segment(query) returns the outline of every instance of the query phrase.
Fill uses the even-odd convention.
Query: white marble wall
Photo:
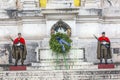
[[[72,29],[73,48],[74,47],[81,48],[85,48],[85,57],[86,57],[88,61],[97,62],[96,55],[97,40],[95,38],[94,40],[93,34],[95,34],[98,38],[101,34],[101,32],[105,31],[106,33],[106,37],[107,35],[110,39],[112,43],[112,46],[118,48],[120,47],[116,45],[120,43],[119,41],[120,39],[120,24],[108,24],[92,23],[79,23],[75,24],[75,21],[71,22],[73,21],[64,21],[69,24]],[[21,26],[0,26],[0,32],[1,32],[0,36],[0,40],[5,40],[7,41],[3,41],[8,43],[11,44],[9,40],[5,37],[9,35],[10,35],[14,38],[17,37],[17,33],[19,32],[23,32],[22,33],[26,40],[27,44],[28,52],[29,52],[28,56],[27,61],[31,60],[35,61],[35,48],[39,46],[38,45],[44,48],[45,48],[50,45],[47,43],[45,43],[50,41],[46,41],[47,37],[50,37],[50,30],[53,24],[57,22],[58,21],[48,21],[47,24],[48,24],[46,27],[46,24],[24,24]],[[115,62],[119,62],[119,60],[116,60],[115,54],[114,56],[113,54],[113,59]],[[119,59],[119,56],[117,56],[117,59]],[[42,39],[44,42],[41,43]],[[34,46],[35,44],[35,47],[32,47],[32,45]],[[31,58],[34,57],[34,59]],[[34,41],[29,41],[32,40]],[[32,49],[32,51],[31,50],[29,49]],[[32,52],[33,52],[33,54],[31,53]]]
[[[79,38],[93,38],[93,34],[97,35],[95,36],[100,36],[103,31],[107,32],[106,33],[106,37],[107,36],[111,38],[120,38],[120,30],[119,32],[120,28],[120,24],[107,24],[93,23],[81,23],[77,24],[76,28],[77,26],[76,33]]]
[[[0,0],[0,9],[15,9],[16,7],[16,0]]]
[[[42,37],[46,36],[46,32],[47,34],[46,30],[47,32],[46,24],[41,24],[37,23],[39,24],[23,24],[23,26],[21,26],[21,33],[22,31],[23,35],[26,35],[24,37],[31,39],[32,39],[33,36],[34,40],[36,37],[36,39],[40,39]]]
[[[7,36],[8,38],[8,36],[12,36],[14,39],[19,31],[18,28],[18,26],[11,26],[7,25],[9,26],[0,26],[0,32],[1,34],[0,35],[1,39],[0,40],[8,40]]]
[[[76,25],[76,29],[77,27],[76,31],[77,37],[82,38],[88,38],[92,37],[93,39],[93,34],[97,34],[97,35],[101,32],[103,31],[100,31],[99,33],[99,28],[101,24],[97,23],[80,23]]]
[[[77,60],[82,59],[84,58],[84,54],[83,49],[75,48],[73,49],[71,49],[71,50],[66,57],[66,59],[79,59]],[[57,54],[48,49],[44,50],[46,49],[41,50],[43,49],[39,49],[40,59],[52,59],[50,60],[56,59],[56,55],[54,54]],[[62,55],[57,58],[62,59],[63,59],[63,56]]]

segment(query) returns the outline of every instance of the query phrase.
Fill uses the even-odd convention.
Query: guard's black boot
[[[17,63],[15,63],[15,66],[17,66]]]
[[[17,61],[15,61],[15,66],[17,66]]]
[[[100,64],[102,64],[102,60],[100,60]]]
[[[25,63],[21,62],[21,65],[24,66],[24,64]]]
[[[111,64],[113,64],[112,58],[111,60]]]
[[[105,60],[105,64],[108,64],[107,61],[108,60]]]

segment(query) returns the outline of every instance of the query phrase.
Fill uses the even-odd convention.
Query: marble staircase
[[[120,80],[120,69],[112,69],[110,70],[56,70],[48,71],[50,70],[46,71],[42,71],[36,70],[38,71],[1,71],[0,74],[0,80]]]

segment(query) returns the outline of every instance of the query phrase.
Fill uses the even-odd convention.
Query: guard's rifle
[[[107,48],[109,48],[111,47],[107,44],[101,44]],[[95,38],[96,39],[100,42],[98,38],[94,35],[93,35]]]
[[[7,49],[6,46],[5,49],[1,49],[0,47],[0,51],[4,52],[6,56],[8,54],[6,53]],[[9,38],[12,42],[14,41],[11,37],[10,35]]]
[[[10,35],[9,38],[12,42],[14,41]]]

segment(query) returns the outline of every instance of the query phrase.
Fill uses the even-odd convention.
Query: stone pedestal
[[[98,69],[111,69],[115,68],[115,65],[113,64],[99,64],[98,67]]]
[[[89,62],[84,62],[85,58],[85,56],[84,49],[82,48],[72,48],[69,53],[65,56],[65,59],[64,59],[63,55],[60,55],[57,57],[56,53],[52,52],[49,48],[37,48],[36,53],[37,53],[37,57],[35,58],[37,58],[37,62],[33,62],[31,63],[32,67],[32,68],[39,67],[39,69],[44,70],[53,70],[57,69],[58,70],[62,70],[66,69],[66,66],[67,64],[67,69],[72,69],[70,70],[77,69],[82,69],[87,68],[88,70],[89,66],[93,65],[93,63]],[[65,61],[66,61],[66,63],[65,65]]]
[[[25,71],[26,70],[26,66],[10,66],[9,69],[11,71]]]

